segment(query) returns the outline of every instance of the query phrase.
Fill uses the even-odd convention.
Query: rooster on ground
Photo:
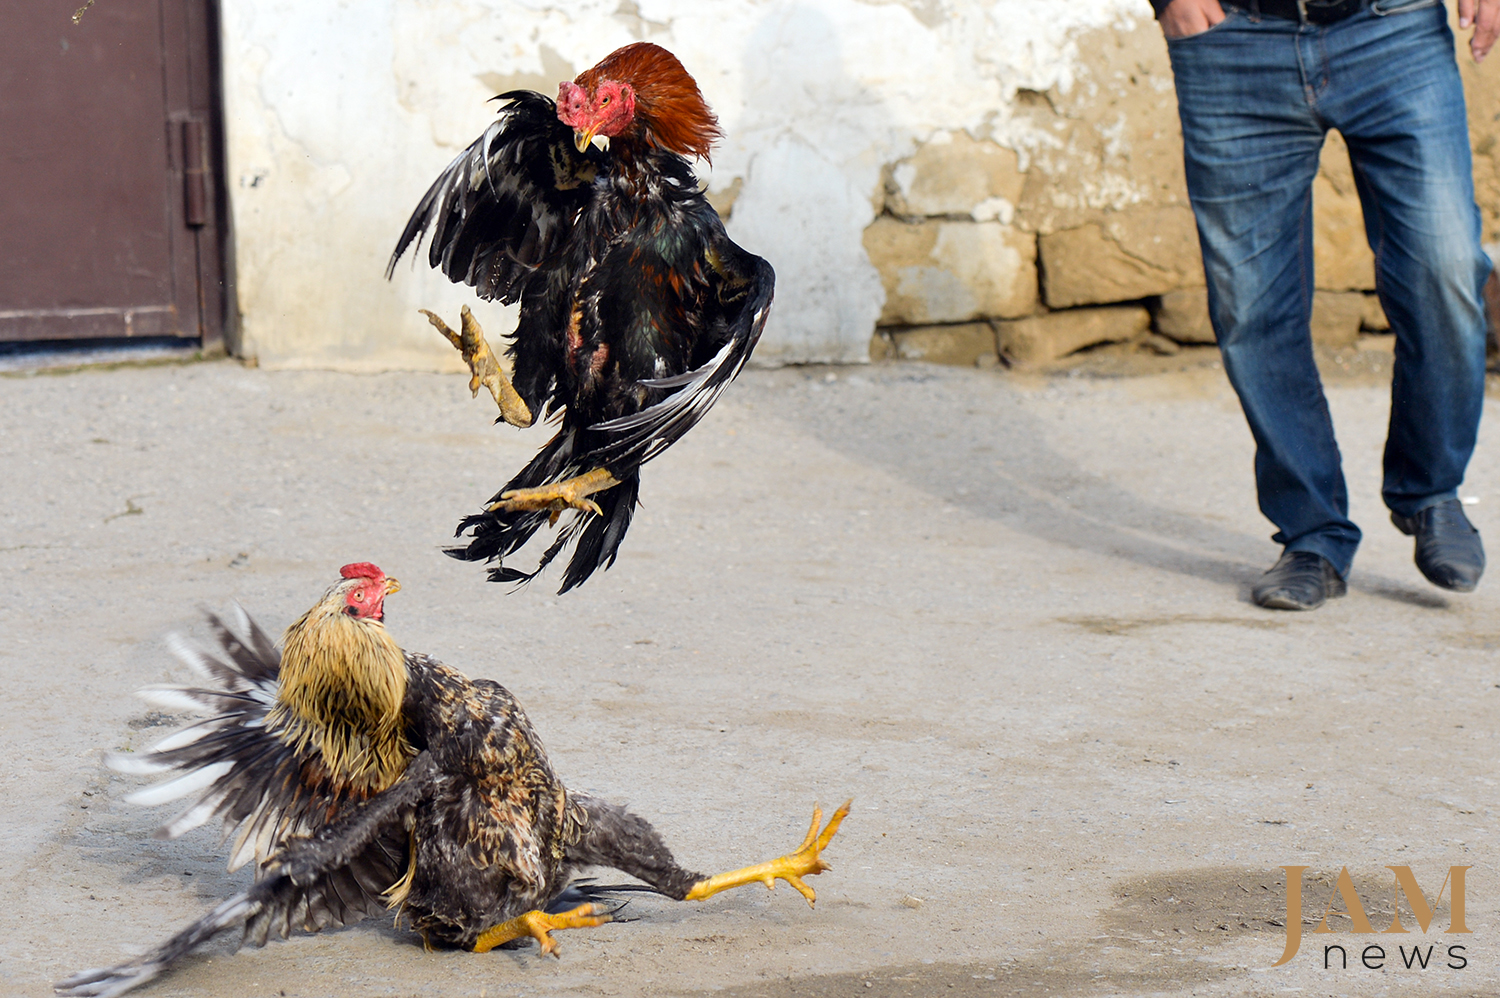
[[[147,698],[158,705],[209,714],[142,754],[113,754],[107,763],[121,772],[181,774],[133,796],[136,802],[155,803],[198,795],[187,811],[157,831],[168,839],[217,818],[232,841],[230,868],[256,860],[256,883],[136,960],[116,967],[82,972],[56,985],[63,995],[114,996],[145,983],[219,931],[243,925],[245,941],[262,946],[269,935],[337,927],[391,907],[427,941],[482,952],[513,940],[535,937],[543,953],[558,954],[550,931],[604,924],[618,906],[603,900],[619,891],[648,890],[678,900],[700,900],[745,883],[785,880],[812,902],[816,895],[801,879],[830,868],[820,857],[848,810],[847,802],[820,832],[821,811],[799,849],[775,860],[708,878],[682,868],[651,824],[619,806],[567,789],[553,772],[541,743],[513,695],[491,680],[472,680],[424,655],[403,652],[383,627],[385,597],[400,587],[372,564],[345,565],[339,582],[286,632],[282,651],[241,611],[236,631],[210,616],[221,649],[207,654],[177,642],[178,653],[211,685],[147,689]],[[582,866],[611,866],[648,884],[601,888],[569,883]]]
[[[772,299],[774,274],[768,262],[736,246],[703,193],[687,157],[707,158],[720,131],[695,82],[671,52],[642,41],[621,48],[561,87],[558,102],[531,91],[505,92],[498,120],[446,168],[422,198],[396,245],[386,276],[409,246],[431,230],[428,263],[485,298],[522,306],[510,349],[515,382],[507,380],[467,307],[457,333],[428,311],[429,320],[461,351],[473,374],[469,388],[490,387],[505,422],[530,427],[536,413],[562,411],[561,428],[540,453],[490,500],[487,510],[462,520],[457,533],[472,532],[466,545],[448,551],[460,559],[500,561],[489,573],[492,581],[525,581],[573,544],[560,591],[565,592],[613,562],[639,496],[639,467],[677,440],[700,419],[746,362],[763,329]],[[545,523],[555,525],[563,510],[575,511],[529,573],[503,565]]]

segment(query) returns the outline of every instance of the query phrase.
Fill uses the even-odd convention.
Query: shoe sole
[[[1311,603],[1303,603],[1283,593],[1274,592],[1264,597],[1257,597],[1252,592],[1252,600],[1255,604],[1266,608],[1295,611],[1309,611],[1319,608],[1330,599],[1344,597],[1347,592],[1347,584],[1338,578],[1328,585],[1324,599]]]
[[[1310,604],[1302,603],[1288,597],[1277,595],[1273,595],[1257,601],[1258,605],[1267,608],[1292,611],[1308,611],[1316,609],[1322,606],[1327,600],[1320,601]]]
[[[1458,583],[1447,583],[1438,581],[1428,576],[1427,578],[1430,583],[1438,587],[1447,591],[1464,594],[1473,592],[1477,587],[1477,582],[1468,584]]]

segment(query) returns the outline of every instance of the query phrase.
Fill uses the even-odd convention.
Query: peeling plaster
[[[692,0],[364,0],[222,0],[228,149],[243,319],[243,349],[268,366],[410,367],[457,370],[457,357],[414,311],[421,306],[452,313],[474,297],[422,266],[403,265],[388,284],[382,268],[407,215],[436,174],[493,119],[493,93],[520,85],[555,94],[557,83],[619,46],[646,36],[674,51],[696,77],[728,136],[703,172],[712,192],[731,204],[730,234],[778,269],[777,301],[757,361],[863,361],[882,301],[881,285],[860,238],[881,207],[882,171],[934,137],[960,129],[1016,151],[1024,171],[1037,161],[1062,169],[1081,163],[1101,166],[1102,177],[1067,193],[1065,207],[1130,204],[1146,195],[1110,162],[1128,155],[1129,135],[1094,131],[1079,103],[1109,89],[1088,71],[1098,39],[1149,20],[1145,0],[993,0]],[[508,310],[485,304],[475,312],[497,334],[514,323]],[[987,204],[981,214],[1005,221],[1030,209],[1023,201]],[[1065,117],[1039,114],[1028,92],[1064,108]]]

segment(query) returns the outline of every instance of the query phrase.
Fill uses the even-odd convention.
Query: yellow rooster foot
[[[777,879],[785,880],[813,906],[816,899],[815,891],[803,881],[801,877],[819,874],[832,868],[819,854],[829,843],[852,806],[852,799],[838,808],[821,832],[822,810],[815,806],[810,828],[800,847],[796,851],[769,862],[713,876],[695,884],[684,899],[691,901],[703,900],[722,891],[753,882],[761,882],[772,890]]]
[[[555,930],[594,927],[613,921],[613,917],[605,907],[591,903],[585,903],[571,910],[556,914],[549,914],[539,910],[532,910],[493,927],[480,935],[473,948],[473,952],[484,953],[506,942],[527,936],[537,939],[542,954],[560,958],[560,953],[556,942],[549,934]]]
[[[563,510],[570,508],[602,515],[600,507],[587,496],[620,484],[606,468],[598,468],[582,475],[542,487],[512,490],[501,493],[500,500],[487,507],[492,512],[549,511],[549,523],[554,524]]]
[[[502,419],[512,425],[524,428],[532,425],[533,417],[530,411],[500,367],[496,357],[490,348],[480,326],[468,307],[464,306],[461,311],[461,333],[456,333],[439,316],[428,310],[420,310],[435,328],[447,338],[460,352],[472,375],[469,385],[472,395],[476,396],[481,386],[488,388],[500,409]]]

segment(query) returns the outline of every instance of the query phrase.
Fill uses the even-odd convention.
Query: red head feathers
[[[619,49],[559,88],[558,119],[575,129],[575,139],[581,152],[596,135],[660,147],[680,155],[708,159],[712,145],[721,135],[716,118],[704,100],[693,78],[669,51],[650,42],[636,42]]]

